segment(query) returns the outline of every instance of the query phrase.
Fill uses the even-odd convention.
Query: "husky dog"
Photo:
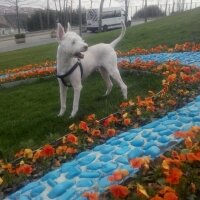
[[[107,89],[105,95],[108,95],[111,91],[113,85],[110,77],[112,77],[117,83],[120,86],[124,99],[127,99],[127,87],[123,81],[120,75],[117,65],[117,56],[114,48],[121,40],[124,37],[126,30],[124,23],[122,23],[122,30],[120,36],[113,41],[109,44],[102,43],[94,45],[90,47],[84,41],[76,32],[72,32],[70,24],[68,22],[68,28],[66,34],[64,29],[60,23],[58,23],[57,30],[57,39],[59,44],[57,51],[57,76],[59,84],[60,96],[60,102],[61,106],[58,116],[62,116],[65,112],[66,108],[67,89],[69,85],[73,87],[74,92],[73,107],[70,117],[74,117],[78,111],[79,105],[80,94],[82,87],[82,80],[86,79],[93,71],[98,70],[106,84]]]

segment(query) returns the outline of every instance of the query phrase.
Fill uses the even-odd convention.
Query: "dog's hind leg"
[[[102,67],[98,69],[102,77],[106,84],[107,89],[105,94],[103,95],[105,96],[109,95],[110,91],[111,92],[113,85],[113,84],[107,71]]]
[[[67,86],[66,88],[60,79],[58,79],[59,84],[60,96],[60,105],[61,105],[59,114],[57,115],[60,116],[61,116],[65,113],[66,109],[66,104],[67,90]]]
[[[123,95],[124,99],[127,99],[127,87],[125,83],[123,81],[119,72],[118,68],[117,67],[115,68],[111,71],[110,75],[117,83],[120,87]]]

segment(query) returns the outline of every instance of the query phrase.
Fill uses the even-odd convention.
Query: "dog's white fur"
[[[64,29],[61,24],[58,23],[57,32],[57,38],[59,45],[57,51],[57,74],[62,75],[66,73],[77,61],[77,53],[80,53],[84,55],[84,57],[81,61],[83,68],[83,76],[81,79],[81,72],[78,66],[72,74],[65,78],[66,81],[70,82],[74,90],[73,108],[70,117],[74,117],[78,110],[79,104],[80,94],[82,87],[82,80],[86,79],[94,70],[98,70],[101,73],[102,77],[106,84],[107,88],[105,95],[109,94],[111,90],[113,85],[110,76],[114,79],[120,87],[125,100],[127,97],[127,87],[123,81],[120,75],[117,65],[117,56],[114,48],[119,42],[125,34],[126,29],[124,24],[122,22],[122,29],[121,33],[119,37],[109,44],[102,43],[92,46],[88,48],[88,46],[79,35],[71,31],[71,27],[68,22],[68,29],[65,34]],[[66,107],[67,87],[63,84],[61,80],[58,78],[60,93],[60,99],[61,107],[58,116],[61,116],[65,113]]]

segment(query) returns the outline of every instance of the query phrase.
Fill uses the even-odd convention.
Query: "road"
[[[0,37],[0,53],[3,52],[13,51],[15,50],[32,47],[41,45],[48,44],[56,42],[56,38],[51,38],[50,36],[50,32],[52,31],[42,31],[44,32],[40,32],[30,33],[26,34],[26,41],[25,43],[17,44],[15,43],[14,38],[13,36]],[[145,22],[143,21],[135,21],[137,22],[132,22],[132,26],[133,26],[140,24]],[[94,34],[95,33],[91,33],[87,32],[89,33],[83,33],[83,37],[90,34]],[[78,33],[79,32],[78,28],[74,28],[73,30]]]

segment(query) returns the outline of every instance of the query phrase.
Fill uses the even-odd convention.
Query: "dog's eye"
[[[72,42],[72,44],[73,46],[76,42],[74,39]]]

